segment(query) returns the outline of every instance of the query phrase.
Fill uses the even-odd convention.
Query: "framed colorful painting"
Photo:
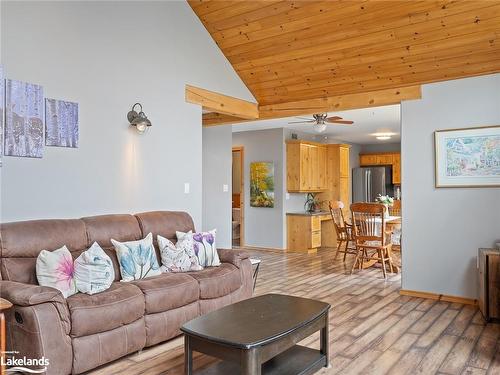
[[[274,162],[252,162],[250,165],[250,207],[259,207],[274,208]]]
[[[489,126],[472,128],[435,131],[435,147],[436,171],[435,181],[436,187],[500,187],[500,126]]]

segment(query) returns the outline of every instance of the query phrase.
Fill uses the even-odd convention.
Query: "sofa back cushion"
[[[37,284],[36,271],[36,258],[42,250],[52,251],[65,246],[69,249],[75,259],[96,241],[110,257],[113,263],[116,282],[120,279],[119,267],[115,251],[111,243],[111,238],[122,242],[138,240],[144,238],[149,232],[153,233],[156,254],[159,262],[160,258],[157,242],[158,233],[176,243],[176,230],[187,232],[194,229],[194,225],[190,215],[184,212],[155,211],[142,213],[135,215],[121,214],[87,217],[80,219],[58,219],[25,221],[0,224],[0,271],[1,279],[31,284]]]
[[[88,243],[85,225],[83,221],[78,219],[64,219],[62,220],[55,219],[51,220],[36,220],[20,222],[5,223],[0,225],[0,240],[1,262],[0,271],[3,279],[13,281],[31,284],[37,284],[36,273],[36,259],[39,253],[43,250],[53,251],[65,245],[72,253],[72,255],[81,253],[86,248]]]
[[[111,238],[121,242],[134,241],[142,239],[143,237],[138,221],[133,215],[121,214],[116,214],[112,215],[104,215],[81,218],[85,224],[89,243],[97,242],[111,259],[113,263],[115,277],[115,281],[120,281],[120,269],[116,253],[111,242]]]
[[[180,231],[187,232],[191,230],[194,231],[194,224],[190,215],[186,212],[168,211],[154,211],[141,213],[135,215],[142,231],[145,237],[149,233],[153,233],[153,240],[157,258],[160,262],[161,258],[159,247],[157,241],[157,236],[159,235],[170,240],[175,244],[177,242],[176,231]]]

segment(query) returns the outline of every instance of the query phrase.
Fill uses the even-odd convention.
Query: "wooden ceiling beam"
[[[278,104],[263,105],[259,106],[259,111],[260,119],[280,118],[285,117],[304,115],[316,113],[336,111],[387,105],[398,104],[403,100],[421,99],[421,91],[420,86],[411,86],[394,89],[389,89],[362,93],[303,100]]]
[[[225,95],[219,93],[196,87],[190,85],[186,85],[185,90],[185,100],[190,103],[199,105],[208,110],[228,115],[246,119],[257,119],[259,116],[258,105],[255,103]]]
[[[216,126],[221,125],[226,125],[244,122],[249,121],[248,119],[244,119],[237,117],[218,113],[213,112],[209,113],[204,113],[202,116],[202,123],[204,127]]]
[[[353,94],[298,101],[273,105],[269,105],[259,106],[259,119],[249,121],[288,117],[302,115],[309,115],[315,113],[328,112],[395,104],[399,104],[403,100],[421,99],[421,93],[420,86],[412,86],[395,89],[389,89],[358,94]],[[216,113],[207,113],[203,115],[203,126],[213,126],[246,122],[250,120]]]

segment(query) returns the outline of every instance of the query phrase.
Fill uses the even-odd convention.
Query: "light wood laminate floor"
[[[323,249],[316,255],[308,255],[250,250],[251,255],[262,259],[259,277],[255,294],[263,294],[273,292],[319,299],[331,304],[330,327],[331,368],[322,370],[317,374],[471,374],[500,374],[500,325],[484,324],[479,312],[475,307],[454,303],[441,302],[399,295],[400,275],[394,275],[384,281],[380,269],[371,269],[350,275],[346,272],[349,262],[345,266],[341,260],[333,261],[333,250]],[[131,355],[90,373],[94,375],[135,375],[183,374],[183,342],[181,337],[165,343],[145,350],[141,353]],[[194,360],[195,369],[201,369],[213,363],[215,359],[195,353]],[[319,334],[302,341],[306,345],[319,349]]]

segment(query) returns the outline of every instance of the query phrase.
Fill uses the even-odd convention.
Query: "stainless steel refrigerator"
[[[388,167],[362,167],[353,169],[352,178],[353,202],[375,202],[377,195],[388,195],[393,196],[394,190],[392,182],[392,169],[389,165]]]

